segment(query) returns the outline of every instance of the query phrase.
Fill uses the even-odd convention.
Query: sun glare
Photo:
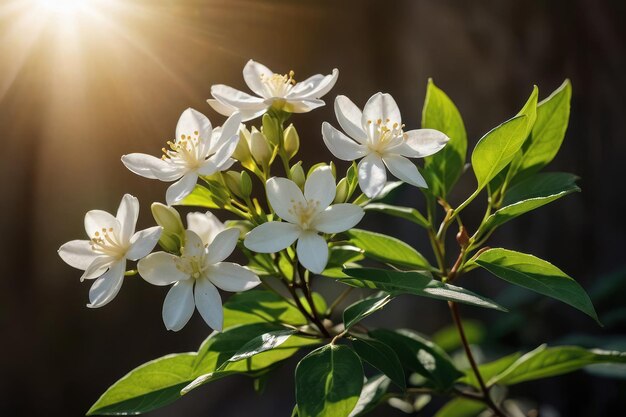
[[[35,6],[38,12],[45,14],[54,15],[60,17],[67,17],[72,16],[93,5],[94,1],[84,0],[35,0]]]

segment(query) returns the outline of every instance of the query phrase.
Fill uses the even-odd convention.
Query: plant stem
[[[449,307],[460,337],[465,353],[482,392],[482,401],[490,408],[491,408],[495,415],[499,417],[506,417],[503,411],[499,409],[490,396],[489,389],[486,385],[479,370],[478,366],[471,351],[461,320],[457,305],[453,302],[448,302]]]
[[[349,287],[343,291],[331,304],[328,308],[326,312],[326,316],[330,316],[334,310],[339,304],[345,300],[345,299],[350,293],[354,288],[355,287]]]

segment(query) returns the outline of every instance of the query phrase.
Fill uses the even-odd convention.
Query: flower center
[[[273,74],[270,76],[266,76],[265,74],[261,74],[261,80],[265,89],[269,96],[274,97],[285,97],[296,83],[294,76],[295,74],[293,70],[287,74],[283,75],[279,74]]]
[[[182,165],[190,169],[197,169],[201,164],[202,158],[200,150],[201,148],[201,141],[198,131],[194,131],[192,135],[188,135],[182,134],[179,140],[175,142],[170,141],[166,142],[169,148],[162,148],[163,156],[160,158],[164,160],[170,160],[173,164]]]
[[[387,148],[398,144],[406,138],[406,136],[403,131],[405,125],[394,122],[393,123],[388,118],[383,122],[382,118],[375,121],[369,120],[367,121],[368,127],[368,138],[369,136],[368,147],[373,151],[379,153],[383,153]]]
[[[311,228],[311,224],[319,210],[320,202],[316,200],[310,200],[305,203],[292,201],[292,208],[288,211],[298,219],[298,223],[303,230],[308,230]]]
[[[112,257],[116,259],[120,259],[124,257],[128,249],[127,245],[122,244],[115,233],[113,228],[102,228],[101,231],[96,231],[94,235],[90,240],[91,249],[95,252]]]
[[[195,279],[200,278],[206,270],[207,266],[205,260],[205,255],[204,254],[200,255],[183,255],[177,258],[176,259],[175,264],[177,269]]]

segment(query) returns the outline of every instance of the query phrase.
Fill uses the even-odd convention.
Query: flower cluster
[[[125,194],[115,217],[101,210],[90,210],[85,217],[85,227],[89,240],[75,240],[62,245],[58,253],[67,264],[84,271],[81,279],[96,279],[89,293],[89,307],[103,307],[117,295],[125,278],[138,274],[148,283],[159,286],[172,285],[163,303],[163,320],[167,329],[177,331],[184,327],[196,309],[211,328],[220,331],[224,322],[220,291],[242,292],[259,285],[263,276],[277,274],[276,270],[265,266],[259,259],[286,259],[293,265],[300,264],[306,273],[323,274],[329,262],[329,249],[338,235],[356,226],[364,216],[363,202],[379,196],[387,181],[387,169],[400,180],[418,187],[428,187],[411,158],[430,156],[444,147],[448,139],[443,133],[430,129],[405,130],[398,107],[390,94],[375,93],[361,110],[345,96],[337,96],[334,104],[337,120],[345,134],[325,122],[322,126],[322,138],[332,155],[343,161],[361,160],[340,179],[334,163],[314,165],[306,174],[301,161],[291,163],[298,151],[300,138],[293,125],[283,126],[292,113],[305,113],[325,104],[321,98],[329,92],[337,81],[337,69],[328,75],[314,75],[300,82],[295,82],[293,70],[283,76],[250,59],[243,70],[244,81],[256,96],[222,85],[213,85],[208,103],[218,112],[228,117],[221,127],[214,127],[206,116],[193,109],[184,110],[178,122],[173,140],[168,141],[161,157],[138,153],[123,155],[122,162],[132,172],[143,177],[172,183],[165,194],[166,205],[154,203],[151,210],[158,226],[135,232],[140,205],[135,197]],[[225,225],[211,212],[192,212],[187,214],[187,228],[175,206],[198,205],[226,211],[238,217]],[[239,245],[249,261],[248,267],[225,261]],[[303,270],[293,267],[292,276],[278,276],[286,282],[296,282]],[[241,124],[262,116],[260,127]],[[127,270],[127,260],[138,261],[136,269]],[[254,192],[255,179],[263,186],[262,192]],[[358,184],[363,194],[354,196]],[[163,250],[151,253],[158,243]],[[272,176],[277,169],[281,176]]]

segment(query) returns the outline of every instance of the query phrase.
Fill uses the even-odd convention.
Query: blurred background
[[[624,165],[626,142],[626,3],[620,0],[490,1],[418,1],[100,0],[65,1],[3,0],[0,4],[0,139],[2,146],[0,216],[2,275],[0,286],[0,414],[4,416],[81,416],[108,386],[137,365],[167,353],[195,350],[210,331],[197,314],[180,333],[167,332],[160,318],[165,290],[130,278],[113,303],[97,311],[85,308],[89,285],[79,283],[80,272],[64,264],[55,252],[63,242],[84,237],[83,215],[92,208],[114,211],[125,192],[138,196],[142,204],[139,227],[151,226],[150,202],[163,200],[167,184],[141,178],[124,169],[119,156],[133,152],[155,154],[172,135],[180,113],[190,106],[208,115],[216,126],[224,120],[206,104],[211,84],[222,83],[246,90],[240,71],[250,57],[283,74],[293,68],[298,79],[339,68],[339,80],[326,102],[343,93],[361,106],[374,91],[390,92],[397,100],[408,128],[418,128],[427,79],[431,77],[454,100],[464,118],[471,148],[486,131],[516,113],[537,83],[542,99],[569,77],[574,87],[570,127],[561,151],[547,170],[578,173],[583,193],[569,196],[505,226],[494,235],[493,244],[533,253],[567,271],[590,292],[606,328],[600,329],[589,318],[565,305],[509,290],[503,283],[477,271],[461,280],[461,285],[493,297],[518,312],[510,315],[462,307],[463,316],[485,321],[477,331],[484,350],[506,353],[547,343],[575,342],[592,346],[624,346],[626,277]],[[284,367],[259,397],[246,377],[226,378],[193,392],[170,407],[151,413],[155,416],[289,416],[293,406],[292,361]],[[578,373],[513,387],[510,395],[541,407],[544,416],[620,415],[626,404],[625,381]],[[400,297],[371,323],[412,328],[430,335],[452,323],[444,303]],[[298,126],[306,165],[331,158],[319,134],[322,121],[335,122],[332,105],[291,119]],[[400,220],[370,214],[361,226],[402,237],[430,257],[429,248],[418,230]],[[420,207],[424,199],[417,190],[407,186],[393,197],[398,203]],[[467,174],[451,198],[457,204],[473,190],[474,180]],[[373,415],[404,415],[385,405]],[[332,296],[334,286],[321,282],[317,290]],[[478,207],[464,216],[477,221],[484,208]]]

